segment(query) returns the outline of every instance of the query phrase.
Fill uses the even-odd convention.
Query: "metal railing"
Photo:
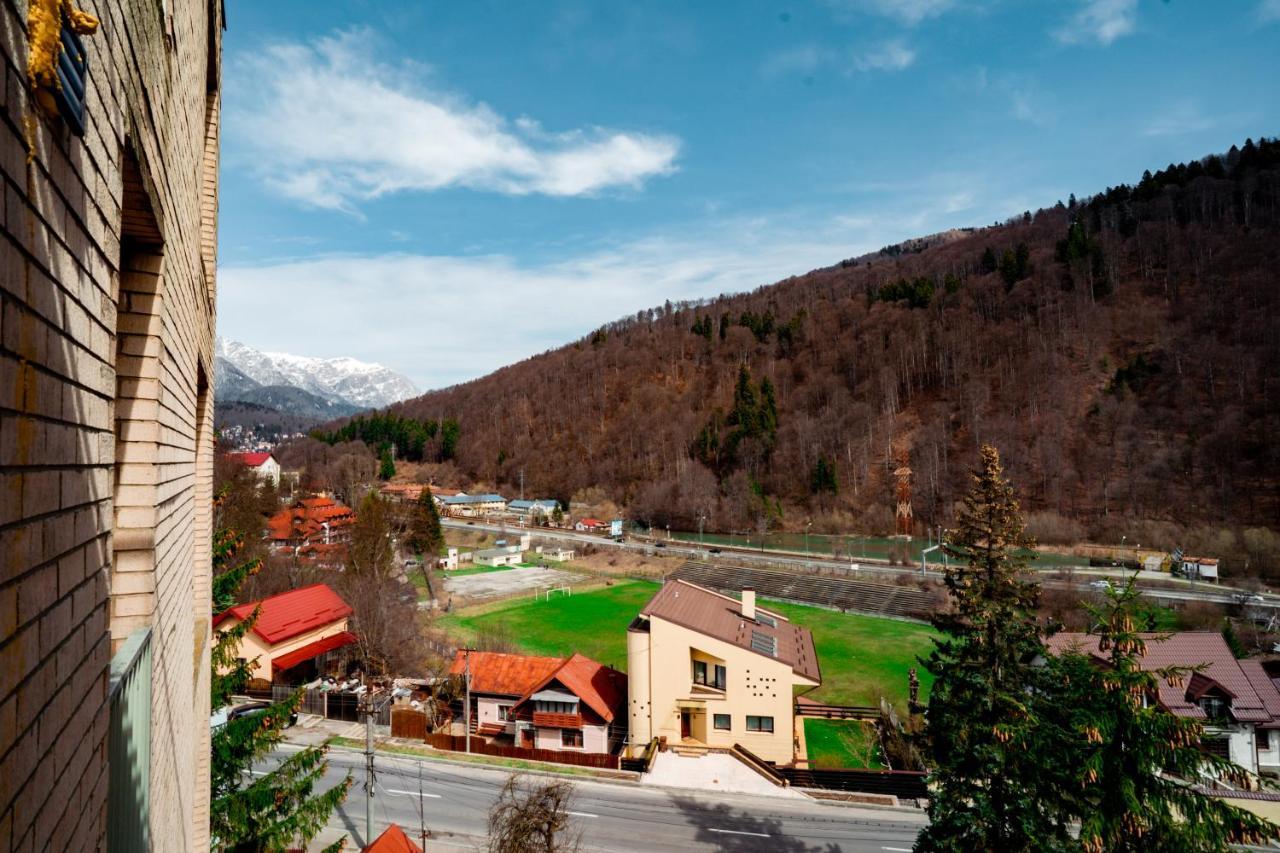
[[[110,721],[108,755],[107,851],[150,850],[149,825],[149,805],[152,661],[151,628],[135,630],[111,659],[109,690]]]

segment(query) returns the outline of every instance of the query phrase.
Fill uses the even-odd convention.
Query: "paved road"
[[[811,853],[848,853],[909,851],[925,819],[922,813],[862,808],[799,800],[690,791],[578,780],[572,810],[583,836],[585,850],[618,853],[686,853],[692,851]],[[378,754],[378,783],[373,810],[375,835],[393,821],[414,837],[419,825],[419,803],[423,803],[432,840],[428,850],[478,849],[486,832],[487,813],[507,775],[505,771]],[[335,785],[349,770],[357,781],[316,846],[334,841],[342,833],[363,845],[365,817],[363,754],[338,748],[331,750],[327,782]],[[419,777],[425,797],[419,799]]]
[[[554,540],[593,544],[599,547],[658,553],[664,556],[679,556],[715,562],[730,562],[742,565],[757,563],[815,568],[848,567],[846,561],[827,558],[795,556],[783,553],[758,551],[720,546],[724,553],[720,556],[709,555],[706,549],[673,540],[659,550],[650,542],[632,540],[616,543],[605,537],[568,530],[533,528],[528,531],[537,536]],[[1235,592],[1231,588],[1206,590],[1202,587],[1193,589],[1157,588],[1143,587],[1143,594],[1153,598],[1178,601],[1197,601],[1222,604],[1236,603]],[[1091,583],[1101,578],[1127,577],[1129,573],[1123,570],[1077,570],[1082,580],[1073,583],[1046,579],[1045,586],[1069,586],[1081,591],[1089,591]],[[503,526],[480,521],[468,522],[455,519],[441,519],[444,525],[455,528],[510,532],[523,529],[513,525]],[[860,558],[858,576],[901,575],[906,572],[900,568]],[[1270,608],[1280,607],[1280,596],[1266,595],[1261,602],[1252,602],[1250,606]],[[941,579],[941,573],[934,571],[923,572],[913,571],[913,575]]]

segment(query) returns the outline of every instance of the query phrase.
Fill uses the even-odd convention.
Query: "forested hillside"
[[[982,441],[998,445],[1028,509],[1047,536],[1119,536],[1145,521],[1223,527],[1278,526],[1280,477],[1280,142],[1267,141],[1143,176],[1140,181],[924,246],[912,242],[746,293],[697,304],[666,305],[608,325],[577,342],[473,381],[398,404],[391,411],[421,419],[455,418],[461,427],[455,462],[463,475],[501,487],[514,485],[523,469],[527,493],[567,498],[585,487],[600,486],[637,518],[694,529],[703,514],[709,530],[771,526],[884,530],[890,525],[892,472],[902,452],[914,471],[916,524],[946,524]]]

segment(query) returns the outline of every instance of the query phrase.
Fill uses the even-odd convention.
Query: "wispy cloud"
[[[1257,16],[1260,21],[1265,24],[1280,21],[1280,0],[1261,0],[1257,9]]]
[[[1137,0],[1082,0],[1081,8],[1052,34],[1057,40],[1066,44],[1096,43],[1105,46],[1134,31],[1137,17]]]
[[[1193,102],[1185,101],[1175,105],[1167,111],[1148,122],[1141,130],[1143,135],[1153,137],[1182,135],[1207,130],[1216,126],[1218,122],[1213,118],[1204,114],[1198,105]]]
[[[914,26],[927,19],[939,16],[956,6],[955,0],[828,0],[829,4],[843,11],[856,12],[890,18],[908,26]]]
[[[856,55],[853,60],[855,67],[862,71],[875,70],[895,71],[904,69],[912,65],[916,57],[915,51],[907,46],[900,40],[891,40],[871,49]]]
[[[916,58],[916,51],[899,39],[892,39],[882,43],[861,48],[839,50],[813,45],[802,45],[780,51],[767,58],[761,66],[761,73],[767,77],[794,75],[811,75],[823,69],[846,75],[858,72],[899,71],[911,66]]]
[[[985,96],[994,95],[1005,100],[1009,117],[1040,127],[1046,127],[1054,123],[1057,116],[1051,96],[1045,93],[1034,78],[1022,74],[992,73],[985,67],[980,66],[971,73],[957,76],[952,82],[962,92]]]
[[[264,180],[278,192],[311,206],[352,210],[362,201],[402,191],[431,191],[456,186],[515,195],[580,196],[618,187],[638,188],[649,178],[674,172],[680,143],[671,135],[620,131],[590,126],[550,133],[530,118],[506,119],[484,104],[428,88],[421,82],[428,70],[408,64],[392,66],[379,59],[375,37],[366,31],[347,31],[306,44],[275,44],[254,57],[242,57],[238,72],[251,82],[249,103],[228,116],[228,128],[251,152]]]

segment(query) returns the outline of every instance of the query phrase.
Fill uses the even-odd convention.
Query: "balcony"
[[[533,724],[538,727],[559,728],[581,728],[583,724],[582,714],[559,713],[535,711],[533,715]]]
[[[149,849],[149,791],[152,671],[151,628],[143,628],[130,635],[111,660],[109,693],[110,713],[108,756],[107,851]]]

